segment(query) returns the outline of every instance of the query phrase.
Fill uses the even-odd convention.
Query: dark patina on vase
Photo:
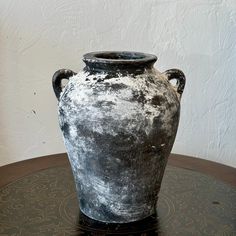
[[[84,55],[85,68],[79,73],[64,69],[57,71],[53,77],[53,86],[55,94],[59,101],[59,121],[74,176],[80,209],[84,214],[93,219],[100,221],[114,223],[125,223],[143,219],[155,213],[158,195],[167,160],[174,142],[179,122],[180,100],[185,84],[185,76],[179,69],[172,69],[162,73],[158,72],[153,66],[157,59],[154,55],[135,52],[92,52]],[[61,84],[63,79],[69,79],[68,83],[63,90]],[[176,79],[176,86],[170,83],[171,79]]]

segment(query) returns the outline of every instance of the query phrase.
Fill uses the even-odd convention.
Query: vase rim
[[[92,52],[85,54],[84,53],[83,60],[85,62],[93,63],[112,64],[121,64],[125,65],[132,64],[132,65],[137,64],[141,65],[142,64],[153,64],[156,62],[157,58],[155,55],[146,53],[131,51],[98,51],[96,52]]]

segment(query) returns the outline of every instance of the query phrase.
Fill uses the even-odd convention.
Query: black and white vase
[[[167,161],[175,139],[179,121],[181,95],[185,84],[185,76],[179,69],[172,69],[162,73],[154,69],[153,65],[157,59],[154,55],[135,52],[111,52],[93,52],[84,55],[83,60],[87,66],[79,73],[64,69],[58,71],[54,74],[52,82],[55,94],[59,102],[59,121],[74,176],[80,209],[87,216],[98,221],[114,223],[125,223],[143,219],[155,213],[156,205],[163,175]],[[69,79],[68,83],[63,90],[62,86],[62,79]],[[176,78],[176,85],[172,85],[169,81]]]

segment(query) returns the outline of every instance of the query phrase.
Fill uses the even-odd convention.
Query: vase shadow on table
[[[157,214],[148,217],[143,220],[135,222],[129,223],[115,224],[117,223],[105,223],[94,220],[84,215],[80,210],[78,215],[76,228],[77,234],[75,235],[159,235],[160,230],[158,216]]]

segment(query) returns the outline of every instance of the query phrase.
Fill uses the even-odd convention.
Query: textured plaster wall
[[[236,40],[236,0],[78,0],[26,0],[22,1],[14,0],[0,0],[0,165],[6,164],[34,157],[61,152],[65,151],[58,125],[57,114],[57,102],[51,87],[51,76],[58,68],[69,68],[77,71],[84,67],[81,58],[84,53],[97,50],[135,50],[157,54],[159,59],[155,66],[161,71],[175,67],[183,70],[187,78],[187,84],[182,100],[182,111],[179,129],[173,152],[204,158],[229,165],[236,166]]]

